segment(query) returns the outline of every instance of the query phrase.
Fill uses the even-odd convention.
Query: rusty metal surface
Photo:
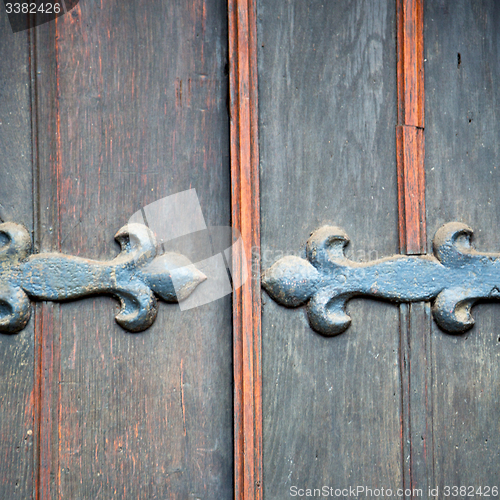
[[[115,236],[121,247],[121,253],[111,261],[103,262],[57,253],[31,254],[31,241],[28,231],[21,225],[9,222],[0,224],[0,236],[3,240],[0,249],[0,333],[16,333],[23,329],[29,321],[31,308],[30,298],[42,300],[59,301],[76,299],[86,296],[100,294],[110,294],[120,300],[121,308],[115,318],[119,325],[130,332],[139,332],[148,328],[155,320],[157,313],[157,296],[167,302],[174,302],[185,299],[206,277],[185,256],[173,252],[157,255],[155,237],[150,229],[140,224],[129,224],[121,228]]]
[[[500,253],[479,253],[471,247],[472,228],[458,222],[452,222],[442,226],[437,232],[433,241],[434,255],[414,256],[396,255],[367,263],[358,263],[348,260],[344,254],[344,247],[350,242],[344,231],[336,227],[324,226],[313,233],[307,242],[306,253],[307,260],[296,256],[284,256],[263,273],[262,280],[263,287],[276,302],[288,307],[306,306],[307,314],[311,328],[324,336],[333,336],[345,332],[352,320],[345,311],[346,302],[354,296],[370,296],[389,300],[397,303],[435,300],[432,309],[435,322],[445,331],[451,333],[463,333],[475,324],[471,314],[471,307],[480,299],[500,298]]]

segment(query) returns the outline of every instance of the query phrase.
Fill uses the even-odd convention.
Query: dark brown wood
[[[498,229],[500,222],[500,206],[498,199],[500,180],[500,88],[498,84],[500,80],[500,4],[493,0],[479,2],[445,1],[425,3],[426,110],[426,164],[427,218],[429,230],[434,232],[444,220],[460,220],[474,228],[474,242],[478,250],[500,248]],[[432,395],[434,440],[433,446],[436,485],[443,488],[446,484],[484,486],[498,485],[500,464],[500,436],[497,430],[500,408],[499,395],[500,314],[496,305],[477,305],[472,311],[477,323],[470,332],[462,336],[445,336],[433,325],[431,340]]]
[[[426,244],[425,197],[424,161],[424,85],[423,30],[423,0],[397,0],[397,14],[398,30],[397,45],[398,61],[397,65],[398,113],[398,125],[396,129],[397,143],[398,191],[399,223],[400,253],[417,254],[425,253]]]
[[[38,500],[49,498],[54,498],[60,484],[59,460],[57,446],[59,433],[58,424],[61,401],[59,395],[58,385],[60,381],[60,332],[54,319],[54,309],[46,307],[40,307],[34,323],[36,329],[35,342],[35,401],[37,445],[35,460],[36,466],[34,499]],[[53,380],[55,375],[58,380]]]
[[[230,107],[231,124],[230,134],[232,193],[232,226],[241,231],[245,260],[238,254],[233,254],[233,271],[241,272],[242,266],[248,268],[250,278],[240,287],[233,291],[233,337],[234,391],[234,499],[262,499],[262,389],[261,356],[260,247],[260,209],[257,98],[257,51],[255,2],[251,0],[228,0],[229,35]]]
[[[118,253],[111,236],[137,210],[168,194],[195,186],[209,225],[233,225],[241,230],[253,278],[234,294],[234,319],[229,298],[186,312],[162,303],[157,324],[142,336],[127,335],[113,323],[116,303],[106,297],[69,304],[36,303],[29,327],[17,336],[0,336],[0,498],[289,498],[291,486],[358,485],[428,489],[437,486],[443,499],[445,485],[492,486],[498,484],[500,438],[497,431],[500,333],[498,305],[480,305],[473,311],[477,326],[464,336],[449,336],[435,328],[428,303],[397,308],[377,302],[353,301],[348,306],[354,325],[339,338],[325,339],[311,331],[304,315],[277,306],[263,294],[263,393],[261,375],[259,277],[259,193],[257,132],[256,13],[253,1],[229,1],[231,128],[227,116],[227,5],[220,1],[170,2],[83,3],[58,20],[12,38],[7,24],[0,26],[1,69],[0,122],[1,170],[0,219],[23,223],[34,235],[35,247],[104,260]],[[430,236],[444,223],[458,219],[474,227],[478,251],[498,251],[499,115],[500,6],[492,0],[426,2],[426,160],[424,185],[422,0],[285,3],[258,0],[259,28],[262,260],[265,268],[286,254],[301,255],[310,232],[324,224],[342,225],[354,241],[347,254],[355,262],[393,254],[399,247],[394,228],[400,226],[399,251],[419,254],[430,250],[425,227],[427,218]],[[228,150],[230,145],[233,186],[231,190]],[[398,63],[393,48],[398,38]]]
[[[258,0],[259,99],[259,125],[261,174],[262,266],[264,270],[286,254],[304,257],[303,250],[311,232],[325,224],[343,227],[352,241],[346,252],[353,261],[366,261],[398,252],[395,127],[397,122],[396,59],[396,9],[393,1],[285,2]],[[289,499],[291,486],[317,488],[327,485],[340,488],[365,484],[395,489],[402,487],[400,420],[401,404],[398,344],[398,308],[368,300],[353,300],[347,308],[353,320],[348,332],[333,338],[323,338],[310,328],[304,313],[275,304],[264,292],[263,317],[264,499]]]
[[[37,60],[39,172],[38,248],[103,260],[113,258],[119,250],[111,237],[134,213],[157,199],[195,187],[208,226],[230,226],[230,190],[227,97],[227,10],[223,1],[203,0],[192,2],[126,2],[79,3],[69,14],[37,29]],[[38,355],[39,423],[40,430],[38,498],[219,498],[233,498],[232,379],[231,348],[231,301],[229,297],[181,313],[177,305],[161,304],[155,325],[142,334],[130,335],[114,324],[115,301],[107,297],[59,305],[41,303],[36,313]]]
[[[29,32],[12,33],[7,16],[3,13],[0,17],[0,48],[2,56],[0,62],[0,149],[1,153],[0,176],[0,220],[21,222],[30,232],[33,227],[32,204],[32,133],[30,111],[31,107],[30,62],[30,36]],[[33,418],[33,383],[34,331],[32,323],[19,335],[0,335],[0,499],[32,499],[34,472],[33,456],[35,432]]]
[[[55,23],[50,23],[39,29],[31,30],[32,44],[31,53],[33,78],[32,85],[32,107],[33,141],[36,153],[33,157],[33,193],[34,197],[33,210],[34,228],[33,237],[35,250],[40,251],[60,250],[57,239],[59,223],[58,194],[58,183],[59,179],[57,146],[58,132],[57,66],[54,40],[56,36]],[[58,467],[52,467],[52,448],[57,431],[58,397],[58,384],[52,379],[59,371],[59,332],[54,330],[54,315],[58,313],[59,305],[43,303],[35,304],[33,323],[35,327],[35,352],[34,361],[35,379],[34,390],[35,412],[35,471],[34,498],[38,500],[49,498],[54,489]],[[51,191],[55,196],[42,198],[41,191]]]

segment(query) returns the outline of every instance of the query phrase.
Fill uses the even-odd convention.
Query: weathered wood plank
[[[60,251],[57,237],[59,224],[59,201],[57,185],[59,181],[58,160],[58,117],[56,43],[55,23],[50,23],[31,31],[33,43],[31,52],[33,75],[32,119],[35,127],[34,140],[36,151],[34,158],[34,180],[33,184],[34,204],[34,246],[37,251]],[[34,398],[35,404],[35,444],[36,442],[34,496],[36,500],[50,498],[50,494],[54,489],[57,467],[52,465],[53,460],[52,447],[57,442],[58,386],[52,378],[59,373],[59,330],[54,319],[59,310],[59,304],[40,302],[35,305],[32,321],[35,332],[35,360]],[[48,197],[41,193],[51,193]]]
[[[425,180],[424,165],[425,149],[424,130],[415,126],[398,125],[396,129],[397,153],[398,187],[399,227],[399,240],[400,252],[406,254],[423,254],[426,250],[425,189]]]
[[[55,206],[53,217],[41,217],[40,238],[44,245],[71,254],[108,260],[118,252],[112,236],[132,214],[160,198],[195,187],[208,225],[230,225],[227,93],[227,13],[224,1],[199,1],[193,2],[83,2],[52,25],[38,27],[39,88],[56,96],[40,103],[39,116],[57,125],[40,138],[53,147],[40,155],[40,208]],[[43,308],[41,371],[54,358],[50,379],[41,381],[42,430],[40,495],[47,498],[232,498],[233,441],[232,428],[231,301],[229,296],[205,306],[181,312],[176,305],[161,304],[156,324],[141,335],[128,335],[114,323],[115,300],[102,298]]]
[[[32,174],[32,134],[30,113],[31,105],[30,64],[30,37],[27,31],[13,34],[6,15],[2,14],[0,18],[0,107],[0,150],[1,154],[0,177],[0,220],[22,223],[30,232],[33,227]],[[34,470],[33,465],[34,437],[33,406],[33,369],[34,347],[33,324],[17,335],[0,335],[0,498],[11,499],[32,499]]]
[[[398,57],[397,64],[398,108],[398,124],[421,128],[425,126],[424,60],[423,53],[423,0],[397,0],[398,35],[397,50]]]
[[[348,253],[353,260],[365,260],[398,252],[395,128],[397,121],[396,62],[396,7],[394,2],[367,1],[343,2],[275,2],[260,0],[257,8],[259,27],[259,130],[261,167],[262,265],[264,269],[284,255],[301,255],[310,233],[325,223],[346,229],[354,244]],[[396,489],[402,486],[402,456],[400,432],[401,395],[398,347],[398,308],[370,301],[354,301],[349,305],[354,322],[349,331],[335,338],[322,338],[310,329],[305,316],[279,306],[264,295],[263,322],[264,498],[289,498],[291,486],[321,488],[324,484],[339,487],[363,485]]]
[[[423,36],[423,0],[397,0],[397,17],[398,21],[397,52],[398,125],[396,130],[397,144],[398,194],[400,252],[408,254],[425,254],[426,244],[425,196],[424,159],[424,77]]]
[[[425,172],[424,168],[425,146],[424,135],[425,111],[423,33],[423,0],[397,0],[397,56],[398,122],[396,129],[399,244],[400,252],[406,254],[421,254],[426,252],[427,244],[425,209]],[[429,304],[413,304],[400,306],[400,328],[401,412],[402,457],[404,498],[409,500],[415,496],[412,492],[420,490],[427,492],[434,484],[433,454],[426,452],[432,440],[432,401],[429,390],[431,378]]]
[[[500,180],[500,88],[497,83],[500,79],[500,4],[492,0],[473,2],[444,0],[439,2],[426,2],[425,12],[426,92],[426,139],[427,217],[429,230],[434,232],[444,221],[459,220],[471,226],[475,232],[474,240],[478,249],[496,251],[500,248],[498,233],[500,210],[498,199]],[[463,336],[448,336],[434,327],[432,334],[432,385],[434,441],[432,445],[437,485],[442,489],[445,485],[483,486],[498,484],[500,437],[498,431],[499,398],[500,312],[497,306],[480,305],[473,310],[477,325]]]
[[[402,426],[403,474],[405,494],[403,498],[408,499],[416,498],[418,494],[409,492],[422,490],[426,496],[430,488],[434,488],[435,484],[434,454],[432,449],[433,440],[432,355],[431,316],[430,303],[415,303],[400,306],[400,329],[401,333],[400,346],[400,362],[402,386]]]
[[[228,4],[230,88],[232,225],[241,232],[245,261],[241,260],[242,254],[234,253],[233,258],[233,281],[242,282],[242,276],[238,274],[245,267],[250,278],[240,287],[235,287],[233,295],[233,331],[235,464],[234,495],[235,499],[262,499],[262,398],[260,268],[259,254],[260,238],[260,210],[257,99],[257,34],[255,4],[253,0],[230,0]]]

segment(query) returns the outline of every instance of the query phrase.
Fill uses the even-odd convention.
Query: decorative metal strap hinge
[[[396,255],[367,263],[358,263],[348,260],[344,254],[344,248],[350,241],[343,230],[335,227],[325,226],[314,232],[307,242],[306,253],[307,260],[294,256],[283,257],[263,273],[262,279],[263,287],[276,302],[289,307],[306,305],[308,318],[312,329],[325,336],[332,336],[344,332],[352,321],[345,311],[346,302],[354,296],[371,296],[386,299],[398,303],[434,300],[432,310],[435,321],[445,331],[451,333],[463,333],[474,325],[470,312],[475,302],[482,298],[500,298],[500,253],[479,253],[471,247],[472,230],[466,225],[458,222],[451,222],[441,227],[437,232],[433,241],[434,255],[410,256]]]
[[[0,224],[0,237],[5,241],[0,250],[0,332],[15,333],[23,329],[29,321],[31,309],[30,298],[54,301],[69,300],[96,294],[111,294],[120,300],[121,308],[115,318],[118,324],[128,331],[137,332],[147,329],[155,320],[157,313],[157,301],[155,295],[168,302],[174,302],[185,299],[206,277],[184,256],[174,252],[157,255],[155,237],[150,229],[140,224],[129,224],[121,228],[114,237],[121,246],[121,253],[109,263],[56,253],[31,254],[31,240],[28,232],[23,226],[10,222]]]

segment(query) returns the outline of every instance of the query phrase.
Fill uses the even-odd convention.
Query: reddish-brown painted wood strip
[[[426,252],[425,191],[424,168],[424,104],[423,33],[423,0],[397,0],[398,34],[398,54],[397,75],[398,101],[397,152],[399,223],[400,252],[407,254],[420,254]]]
[[[423,51],[423,0],[397,0],[398,40],[398,121],[399,125],[411,125],[424,128],[424,84]]]
[[[398,221],[400,254],[421,254],[426,252],[426,230],[424,153],[424,114],[425,98],[424,94],[423,43],[423,0],[397,0],[397,54],[398,122],[396,132],[398,202],[399,214]],[[401,450],[403,485],[405,491],[432,484],[432,457],[427,455],[427,443],[432,440],[432,430],[427,427],[429,410],[427,396],[429,374],[427,361],[430,347],[428,341],[429,327],[428,305],[400,305],[400,334],[401,416]],[[405,495],[405,500],[413,497]]]
[[[396,132],[397,140],[398,197],[399,203],[399,229],[400,251],[406,254],[418,254],[425,253],[426,249],[425,198],[424,153],[424,130],[417,127],[399,125]]]
[[[233,272],[241,272],[242,264],[250,269],[251,257],[260,246],[259,163],[258,155],[256,19],[254,0],[230,0],[228,5],[229,21],[230,95],[230,131],[232,194],[232,225],[241,232],[245,256],[243,262],[240,255],[233,256]],[[252,262],[249,278],[242,287],[234,290],[233,301],[234,375],[234,407],[235,499],[261,499],[262,449],[262,405],[260,271],[258,262]]]

